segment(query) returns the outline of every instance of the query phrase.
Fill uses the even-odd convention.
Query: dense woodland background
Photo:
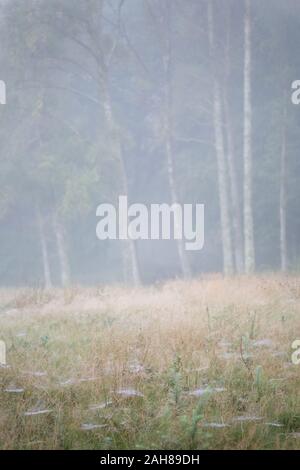
[[[0,107],[0,284],[4,286],[47,286],[74,283],[90,284],[116,282],[148,283],[167,278],[196,276],[202,273],[221,272],[228,274],[268,270],[300,270],[300,170],[299,147],[300,107],[291,103],[291,83],[300,77],[300,2],[295,0],[0,0],[0,78],[7,84],[7,104]],[[205,248],[198,252],[185,252],[181,244],[173,241],[101,242],[96,238],[96,208],[102,202],[116,203],[119,194],[127,194],[130,202],[153,203],[205,203]]]

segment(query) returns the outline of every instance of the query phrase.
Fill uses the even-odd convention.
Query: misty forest
[[[1,449],[299,449],[300,429],[300,157],[300,0],[0,0],[0,439]],[[117,208],[121,196],[131,204],[181,206],[204,205],[204,244],[202,249],[186,250],[185,240],[175,236],[168,239],[98,239],[99,205],[110,204]]]
[[[1,78],[7,86],[7,104],[1,107],[1,151],[0,248],[1,252],[0,283],[5,286],[117,283],[121,282],[152,283],[158,280],[217,272],[228,274],[259,271],[298,270],[300,261],[298,128],[300,120],[300,109],[291,102],[291,84],[298,78],[299,60],[298,50],[300,6],[296,0],[264,2],[218,1],[99,1],[11,1],[1,1]],[[203,203],[205,207],[205,244],[203,250],[189,253],[176,241],[137,241],[133,243],[112,240],[98,241],[95,235],[97,205],[103,202],[116,203],[118,195],[126,195],[131,203]]]

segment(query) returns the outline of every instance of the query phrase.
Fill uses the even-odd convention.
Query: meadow
[[[293,340],[300,338],[300,278],[295,276],[262,275],[229,279],[213,276],[188,282],[174,281],[151,287],[133,289],[120,286],[91,288],[75,287],[64,289],[2,289],[0,293],[0,339],[5,341],[7,349],[7,365],[0,368],[0,449],[296,449],[300,449],[300,365],[294,365],[291,360]]]

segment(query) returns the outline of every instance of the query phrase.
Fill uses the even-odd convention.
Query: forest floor
[[[190,282],[176,281],[159,286],[137,289],[115,287],[55,289],[47,291],[37,289],[5,290],[0,291],[0,339],[6,342],[8,366],[0,368],[0,449],[278,449],[300,449],[300,365],[294,365],[291,358],[293,341],[300,338],[300,278],[271,275],[247,278],[222,279],[216,276]]]

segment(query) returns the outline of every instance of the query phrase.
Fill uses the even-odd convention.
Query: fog
[[[56,286],[72,284],[132,283],[147,284],[178,277],[195,277],[215,272],[229,275],[267,271],[298,271],[300,264],[300,178],[299,145],[300,106],[292,102],[292,83],[299,78],[300,6],[298,0],[253,0],[245,3],[238,0],[31,0],[0,1],[0,79],[6,87],[6,104],[0,104],[0,286]],[[185,250],[184,240],[169,239],[101,240],[96,235],[98,205],[105,203],[116,206],[121,195],[128,197],[128,204],[143,204],[150,210],[151,204],[203,204],[205,241],[202,250]]]

